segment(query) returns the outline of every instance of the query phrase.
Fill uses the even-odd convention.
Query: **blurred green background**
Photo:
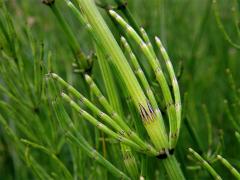
[[[181,89],[182,99],[184,99],[184,118],[179,142],[177,146],[177,156],[183,167],[187,179],[205,179],[210,178],[207,173],[201,170],[190,170],[187,168],[195,163],[187,158],[188,154],[187,148],[191,147],[200,153],[207,159],[213,154],[216,149],[220,148],[219,153],[225,157],[238,169],[240,169],[239,143],[235,135],[236,128],[232,124],[230,120],[231,117],[239,124],[240,120],[239,103],[235,95],[239,97],[240,71],[240,51],[229,43],[218,25],[215,17],[211,0],[128,0],[128,7],[137,23],[144,28],[149,35],[152,41],[156,35],[161,38],[165,46],[177,72],[182,68],[182,73],[179,79],[179,84]],[[81,88],[82,84],[78,80],[78,74],[74,74],[72,68],[73,57],[63,31],[59,25],[50,9],[38,0],[6,0],[6,5],[12,19],[17,33],[16,39],[23,42],[19,48],[23,55],[26,73],[31,77],[32,69],[28,43],[25,38],[24,27],[29,27],[33,37],[39,46],[43,41],[45,49],[52,52],[52,57],[53,70],[69,81],[74,83],[77,87]],[[19,158],[18,150],[7,136],[3,126],[0,125],[0,179],[39,179],[31,173],[31,168]],[[238,28],[239,28],[239,20],[238,13],[240,9],[240,0],[218,0],[219,14],[225,29],[227,33],[234,43],[240,44]],[[95,50],[84,27],[78,21],[66,6],[65,2],[60,0],[56,0],[56,4],[74,32],[83,51],[87,54],[91,54]],[[47,158],[42,158],[45,154],[35,152],[36,159],[41,159],[41,164],[51,169],[55,165]],[[225,179],[229,179],[230,175],[220,164],[213,162],[213,165],[216,169]],[[70,158],[67,150],[62,150],[59,154],[60,159],[69,165]],[[91,174],[92,170],[82,166],[86,179],[98,179],[96,175]],[[104,10],[100,9],[113,32],[117,34],[116,29]],[[212,145],[208,141],[209,135],[208,128],[210,122],[212,130]],[[199,145],[194,138],[187,125],[189,122],[191,125],[190,129],[195,130],[195,135],[199,142]],[[89,157],[85,157],[86,165],[93,167],[98,166],[93,163],[87,162]],[[113,0],[106,0],[105,3],[114,5]],[[232,76],[230,79],[226,69],[230,69]],[[1,91],[1,99],[4,100],[4,93]],[[231,111],[231,116],[227,112],[228,107]],[[4,110],[0,108],[0,112],[4,115]],[[98,70],[92,72],[97,76]],[[0,83],[3,81],[0,73]],[[186,99],[182,98],[187,93]],[[226,99],[229,104],[224,103]],[[5,46],[1,42],[0,46]],[[85,133],[86,140],[88,138]]]

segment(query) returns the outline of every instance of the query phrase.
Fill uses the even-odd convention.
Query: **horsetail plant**
[[[156,55],[147,45],[136,32],[133,28],[129,25],[115,12],[111,10],[110,9],[110,13],[116,20],[125,30],[128,35],[139,45],[143,53],[146,57],[150,64],[155,74],[157,80],[162,90],[166,105],[168,115],[170,124],[170,133],[169,137],[170,141],[170,150],[173,150],[177,140],[178,130],[177,124],[176,114],[172,98],[171,93],[162,69],[158,59],[157,59]],[[159,41],[157,38],[157,42],[159,45]]]
[[[240,145],[240,126],[239,122],[240,95],[239,82],[234,79],[239,75],[238,67],[239,43],[230,36],[240,35],[239,20],[239,2],[235,0],[231,3],[215,0],[203,2],[185,0],[172,6],[172,1],[116,0],[40,0],[47,9],[35,10],[35,1],[12,1],[0,0],[0,179],[87,179],[124,179],[128,180],[171,179],[202,179],[209,178],[218,179],[233,178],[240,179],[238,151],[235,147]],[[178,80],[179,76],[174,69],[171,57],[178,57],[184,59],[184,75],[181,80],[184,95],[182,104]],[[167,32],[162,31],[161,39],[153,35],[159,29],[164,30],[166,24],[168,28]],[[138,18],[143,26],[139,25],[133,15],[141,13]],[[210,87],[204,97],[200,94],[205,87]],[[171,16],[165,16],[164,7],[168,7]],[[186,30],[191,30],[195,35],[190,37]],[[189,18],[194,18],[193,23],[189,26]],[[190,155],[186,153],[186,147],[194,147],[189,149]],[[225,13],[228,8],[232,8],[230,14]],[[49,11],[53,16],[41,14]],[[109,18],[109,26],[103,17]],[[56,22],[61,29],[55,28]],[[173,38],[178,33],[180,38]],[[213,14],[209,13],[213,6]],[[189,8],[185,9],[185,2]],[[66,7],[70,11],[63,11]],[[215,19],[208,18],[215,15]],[[228,26],[233,22],[235,26]],[[207,77],[212,82],[206,81]]]
[[[146,56],[152,66],[163,92],[167,106],[167,110],[170,122],[170,144],[165,148],[162,139],[167,137],[162,135],[162,130],[159,119],[157,119],[156,110],[158,113],[159,108],[153,110],[152,106],[147,99],[137,80],[122,51],[102,18],[95,5],[92,1],[78,0],[79,5],[88,23],[90,24],[92,32],[97,38],[97,43],[101,45],[104,49],[105,53],[109,55],[111,60],[125,84],[133,100],[136,107],[141,115],[144,125],[150,127],[146,129],[153,143],[159,152],[159,158],[164,158],[163,162],[168,174],[172,179],[184,178],[175,158],[172,154],[175,147],[176,141],[177,132],[178,130],[177,125],[176,114],[171,95],[167,82],[160,65],[157,59],[156,60],[156,55],[151,52],[141,38],[137,35],[133,29],[122,20],[122,18],[113,11],[111,10],[108,12],[121,24],[127,27],[128,33],[135,39],[142,49],[143,52]]]

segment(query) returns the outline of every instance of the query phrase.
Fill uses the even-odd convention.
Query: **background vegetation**
[[[85,152],[74,139],[68,141],[61,127],[52,103],[60,101],[51,83],[45,81],[47,72],[55,72],[81,92],[99,107],[101,107],[96,98],[92,93],[76,67],[72,66],[74,59],[66,34],[49,7],[36,0],[21,1],[15,0],[0,0],[0,45],[1,49],[0,62],[0,179],[111,179],[115,176]],[[159,36],[165,46],[173,64],[175,71],[179,76],[179,83],[183,102],[183,117],[179,140],[176,150],[176,156],[187,179],[209,179],[213,178],[187,148],[192,148],[208,161],[223,179],[230,179],[235,178],[217,158],[218,154],[227,159],[236,169],[240,169],[240,112],[240,91],[239,87],[240,67],[239,15],[240,1],[231,0],[227,1],[217,0],[218,10],[210,0],[153,0],[149,1],[139,0],[128,0],[127,6],[139,26],[144,27],[153,43],[155,35]],[[128,175],[119,146],[114,139],[109,138],[90,124],[82,120],[66,103],[64,112],[63,106],[59,106],[62,118],[67,119],[66,111],[83,138],[105,158],[120,170]],[[78,20],[67,6],[65,1],[56,0],[55,4],[73,32],[81,48],[86,56],[93,61],[91,75],[105,95],[105,89],[97,61],[94,61],[95,48],[85,27]],[[147,179],[168,179],[162,167],[161,160],[151,157],[145,159],[144,163],[140,162],[141,157],[137,155],[137,161],[140,174]],[[109,17],[104,8],[99,8],[105,19],[119,42],[119,31]],[[125,108],[127,97],[125,93],[121,91],[121,102]],[[105,0],[98,3],[116,6],[115,1],[111,0]],[[154,88],[154,81],[150,72],[149,78]],[[126,117],[130,116],[128,111],[124,109]],[[157,88],[154,94],[158,94]],[[144,58],[138,55],[140,59]]]

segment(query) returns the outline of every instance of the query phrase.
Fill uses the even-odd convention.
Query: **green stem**
[[[218,27],[224,36],[225,39],[230,45],[239,50],[240,49],[240,45],[235,43],[234,41],[233,43],[233,41],[227,32],[220,17],[218,3],[217,5],[217,0],[212,0],[213,4],[213,8],[215,17],[217,22]]]
[[[158,153],[151,145],[147,144],[140,139],[136,133],[132,131],[122,119],[113,109],[106,99],[99,90],[96,86],[95,84],[89,76],[85,76],[88,83],[91,84],[90,86],[95,95],[98,97],[100,102],[103,106],[108,112],[110,114],[112,114],[112,118],[111,118],[100,110],[86,98],[79,92],[60,77],[56,74],[52,73],[49,75],[56,80],[62,85],[66,88],[67,88],[70,93],[76,97],[87,107],[94,113],[99,116],[102,120],[108,123],[116,130],[117,130],[123,134],[127,134],[124,132],[128,132],[127,133],[131,139],[142,147],[144,152],[146,151],[152,155],[157,155]],[[118,127],[120,126],[121,128]]]
[[[106,92],[111,106],[113,106],[113,109],[115,109],[117,113],[123,116],[123,110],[120,102],[120,98],[117,89],[116,84],[114,80],[112,75],[113,75],[108,62],[107,62],[105,54],[102,52],[101,47],[97,46],[96,49],[99,62],[100,69],[103,77],[104,84],[106,88]],[[136,160],[130,147],[127,146],[121,143],[120,143],[122,154],[124,159],[124,163],[127,170],[132,178],[137,178],[138,174],[138,172]]]
[[[82,51],[79,45],[75,36],[72,31],[69,27],[70,27],[65,20],[56,6],[54,2],[53,4],[49,5],[53,13],[57,19],[67,38],[71,49],[75,58],[81,69],[82,70],[86,70],[88,68],[88,64],[87,59],[85,55]]]
[[[169,179],[174,180],[181,180],[185,179],[183,173],[182,174],[181,169],[175,157],[176,156],[169,156],[167,159],[163,160],[163,165],[165,168],[169,177]]]
[[[147,118],[151,118],[148,120],[152,120],[152,113],[151,109],[148,104],[145,96],[130,66],[127,61],[127,60],[112,34],[92,0],[77,0],[80,6],[80,7],[92,28],[93,32],[97,36],[98,42],[103,48],[105,53],[109,55],[113,63],[116,67],[128,90],[135,104],[139,111],[139,113],[143,113],[143,109],[145,113],[141,115],[147,115]],[[180,168],[177,168],[177,162],[174,157],[168,158],[162,163],[164,163],[170,178],[171,174],[175,174],[174,179],[184,179],[183,175]],[[156,131],[157,134],[155,134],[156,139],[155,139],[149,134],[153,142],[158,149],[159,145],[155,141],[158,138],[162,138],[159,135],[159,131]],[[173,168],[168,169],[167,163],[170,162],[174,165]],[[155,130],[160,127],[156,125],[155,123]],[[154,120],[160,121],[157,119],[153,119]]]
[[[142,149],[134,142],[124,137],[120,134],[117,134],[117,133],[113,131],[105,125],[100,122],[97,120],[87,112],[85,111],[67,95],[63,93],[61,93],[62,98],[67,102],[68,102],[70,106],[78,112],[79,112],[81,116],[82,116],[92,124],[105,133],[109,135],[123,143],[130,146],[131,147],[137,151],[142,151]]]
[[[116,41],[113,36],[113,35],[102,18],[101,14],[100,14],[92,0],[78,0],[79,4],[82,9],[83,12],[92,28],[92,32],[96,35],[99,41],[99,43],[103,48],[105,52],[106,50],[106,54],[109,54],[113,62],[113,63],[117,68],[120,73],[120,74],[125,81],[126,86],[131,94],[134,100],[135,105],[138,107],[139,103],[146,107],[147,109],[147,104],[145,95],[142,91],[140,86],[124,55]]]
[[[233,175],[234,175],[236,179],[240,179],[240,173],[229,163],[226,159],[219,155],[217,155],[217,157],[221,162],[225,167],[226,165],[227,170],[228,168],[229,170],[232,174]]]
[[[135,72],[139,79],[146,93],[153,108],[154,109],[158,119],[161,127],[159,130],[159,131],[162,135],[161,136],[162,142],[159,143],[163,145],[163,147],[161,148],[168,147],[168,141],[164,124],[162,115],[157,103],[156,98],[155,100],[154,94],[151,89],[146,77],[137,59],[130,46],[124,37],[121,37],[121,40],[124,47],[129,55],[131,64],[133,65]]]
[[[142,36],[141,31],[139,26],[133,17],[127,6],[127,2],[124,0],[115,0],[115,1],[118,5],[124,7],[120,9],[123,14],[128,21],[131,25],[137,32],[141,37],[141,34]]]
[[[204,160],[198,153],[193,150],[194,149],[189,148],[190,154],[191,152],[193,156],[201,163],[202,167],[203,167],[211,174],[213,178],[217,180],[221,180],[222,179],[218,174],[207,161]]]
[[[178,128],[178,124],[174,105],[173,100],[171,93],[160,63],[155,53],[151,49],[143,40],[131,26],[120,16],[115,12],[112,9],[108,12],[110,13],[112,17],[114,17],[117,22],[123,27],[125,31],[128,35],[130,37],[137,43],[143,53],[149,62],[155,74],[157,80],[161,88],[164,99],[166,103],[167,108],[167,112],[170,126],[170,132],[169,136],[170,142],[170,147],[173,148],[175,147],[177,140],[178,133],[179,129]]]
[[[94,94],[98,97],[99,101],[101,104],[112,117],[122,128],[125,132],[124,133],[128,135],[126,136],[132,139],[132,140],[138,144],[144,149],[154,155],[157,155],[158,153],[151,145],[147,144],[142,140],[141,140],[135,132],[131,130],[131,129],[124,121],[121,117],[112,107],[108,102],[96,85],[92,79],[88,76],[84,76],[86,77],[86,80]]]

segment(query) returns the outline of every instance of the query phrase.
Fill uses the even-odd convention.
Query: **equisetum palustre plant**
[[[177,161],[174,156],[174,150],[176,146],[180,128],[181,120],[181,102],[179,89],[176,77],[170,60],[168,55],[159,38],[155,38],[158,47],[166,64],[168,75],[171,80],[171,84],[174,89],[172,94],[161,65],[150,41],[143,28],[141,29],[142,37],[120,16],[112,10],[109,11],[110,15],[123,27],[128,37],[133,39],[139,47],[151,66],[162,92],[166,106],[167,115],[170,127],[169,135],[167,135],[166,125],[164,123],[163,117],[160,109],[145,75],[138,62],[137,58],[132,51],[128,43],[124,37],[120,39],[129,56],[129,62],[123,52],[117,43],[97,9],[93,1],[79,1],[79,3],[84,19],[95,42],[100,48],[103,54],[107,54],[116,68],[132,99],[142,119],[143,124],[154,146],[146,143],[138,136],[136,132],[127,125],[122,117],[114,110],[89,76],[85,76],[86,80],[101,104],[109,114],[105,114],[75,89],[54,73],[48,75],[67,88],[69,92],[75,96],[105,123],[101,123],[90,114],[82,109],[77,103],[64,93],[61,94],[64,100],[68,102],[70,106],[80,113],[83,117],[105,133],[117,139],[122,143],[128,146],[132,149],[161,159],[168,174],[171,179],[185,179]],[[134,75],[134,70],[139,79]],[[134,66],[132,70],[130,63]]]
[[[168,135],[162,114],[150,85],[139,63],[139,60],[132,50],[126,39],[122,35],[121,42],[124,49],[121,49],[96,7],[93,1],[83,0],[77,0],[81,10],[81,14],[74,5],[70,1],[66,1],[68,5],[82,23],[86,25],[89,33],[97,47],[97,58],[101,61],[100,66],[106,66],[101,68],[102,74],[106,75],[105,77],[114,75],[109,72],[108,65],[103,61],[110,61],[109,63],[113,64],[132,99],[134,104],[140,115],[144,126],[152,142],[153,146],[145,142],[145,140],[140,138],[138,133],[126,124],[124,117],[116,104],[114,106],[114,101],[119,101],[115,98],[109,95],[114,93],[115,87],[112,77],[105,82],[105,86],[109,86],[107,96],[112,103],[107,100],[89,75],[85,74],[85,79],[94,95],[98,98],[99,103],[103,106],[107,113],[103,112],[90,101],[55,73],[48,74],[48,76],[53,78],[68,90],[70,94],[74,95],[78,99],[95,114],[102,122],[99,121],[86,111],[67,94],[61,93],[63,99],[83,117],[95,126],[113,138],[118,139],[120,143],[130,147],[129,151],[129,155],[133,160],[132,166],[125,162],[125,164],[131,176],[136,178],[137,170],[134,157],[132,158],[131,149],[151,156],[155,156],[161,160],[167,172],[170,179],[185,179],[177,161],[174,156],[174,153],[179,135],[181,123],[181,101],[180,92],[176,76],[172,64],[166,51],[159,38],[155,36],[155,41],[161,53],[163,59],[166,64],[167,73],[165,73],[145,30],[141,28],[138,34],[138,29],[133,29],[122,17],[112,10],[108,12],[116,22],[120,25],[128,39],[133,40],[139,48],[141,53],[145,56],[145,58],[150,65],[162,92],[164,102],[166,107],[167,117],[169,124],[169,131]],[[219,175],[208,164],[203,161],[203,166],[206,166],[212,176],[217,179],[221,179]],[[198,159],[202,160],[200,156],[191,149],[188,150]],[[168,84],[166,76],[170,77],[171,87]]]
[[[20,139],[12,127],[0,113],[0,123],[14,142],[22,158],[40,179],[52,179],[56,178],[69,179],[87,178],[78,174],[78,167],[84,166],[78,158],[83,156],[78,154],[83,153],[92,158],[115,177],[123,179],[145,179],[143,170],[146,170],[148,161],[160,163],[165,170],[161,169],[156,171],[165,179],[162,172],[166,172],[169,179],[178,180],[185,179],[183,164],[179,163],[175,156],[182,123],[182,106],[180,89],[178,83],[178,79],[169,56],[160,38],[156,37],[153,43],[144,28],[140,28],[131,15],[124,0],[115,0],[117,7],[106,6],[93,0],[64,0],[66,6],[78,21],[81,26],[85,28],[95,50],[95,54],[90,56],[84,54],[76,37],[65,18],[55,5],[55,0],[42,0],[42,4],[49,6],[65,35],[74,60],[73,67],[81,84],[80,89],[72,85],[52,69],[51,52],[47,55],[48,63],[47,67],[43,66],[44,52],[44,44],[39,52],[28,28],[25,29],[34,61],[34,76],[32,80],[24,70],[22,60],[26,57],[20,54],[18,41],[14,39],[15,29],[3,2],[0,0],[0,7],[6,20],[6,27],[0,18],[0,39],[4,33],[6,43],[10,50],[1,50],[1,57],[8,60],[1,64],[0,71],[10,91],[9,92],[0,84],[0,92],[4,92],[8,98],[18,106],[16,113],[20,123],[16,125],[22,134]],[[194,159],[215,179],[222,179],[210,163],[219,160],[236,179],[240,179],[240,173],[228,161],[221,156],[219,151],[221,144],[220,142],[214,152],[199,154],[189,147],[190,159]],[[50,173],[41,166],[30,152],[30,147],[40,150],[50,157],[52,161],[59,169]],[[57,155],[65,142],[69,145],[73,163],[73,171],[72,173]],[[110,162],[106,157],[106,140],[119,145],[108,150],[113,156],[116,151],[121,153],[126,172],[116,166],[119,157],[112,157],[117,162]],[[114,35],[100,13],[97,5],[106,10],[111,20],[118,29],[120,37]],[[239,131],[240,127],[230,112],[227,100],[225,100],[227,114],[236,130],[236,137],[240,139]],[[96,142],[102,139],[103,152],[98,151],[89,140],[92,134],[96,135]],[[3,101],[0,101],[0,105],[8,113],[15,118],[15,109]],[[207,108],[203,106],[208,124],[209,135],[208,142],[212,145],[212,132]],[[61,138],[55,147],[51,147],[59,131],[53,131],[59,128]],[[99,83],[92,72],[97,63],[97,74],[103,78]],[[96,130],[93,134],[85,121],[101,132],[101,139]],[[227,71],[232,88],[236,90],[231,73]],[[188,126],[191,136],[197,136],[187,119]],[[28,115],[32,122],[26,122],[27,117],[18,116],[18,110],[24,116]],[[57,120],[57,126],[54,122],[44,122],[38,121],[44,117],[48,121]],[[146,64],[151,68],[149,73],[142,64]],[[20,91],[26,92],[23,97],[15,86],[19,86]],[[199,140],[195,137],[197,146],[201,151]],[[29,123],[33,123],[35,128],[29,128]],[[49,123],[52,131],[47,133]],[[15,81],[14,75],[19,78],[19,82]],[[123,15],[118,14],[115,10],[120,10]],[[26,102],[22,99],[30,99],[34,99]],[[235,100],[240,102],[237,94]],[[34,108],[34,113],[32,114],[32,103]],[[83,93],[87,89],[90,93]],[[90,136],[84,138],[83,134]],[[76,118],[81,124],[76,122]],[[81,153],[77,152],[81,148]]]

